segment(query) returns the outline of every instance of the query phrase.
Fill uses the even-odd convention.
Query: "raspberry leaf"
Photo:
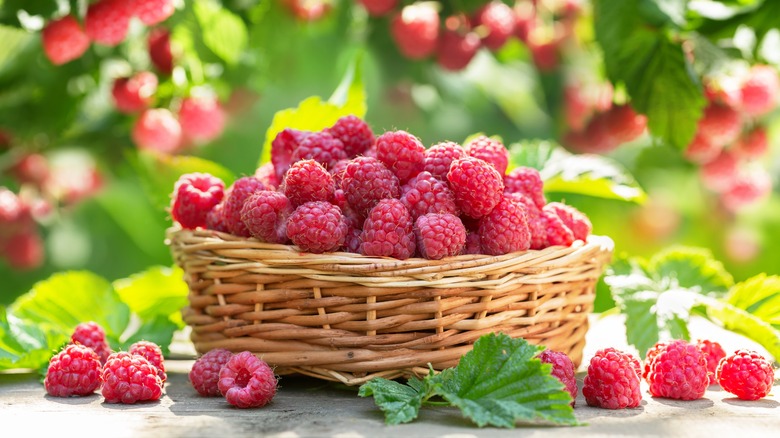
[[[406,385],[390,380],[382,378],[375,378],[360,387],[358,396],[365,397],[373,396],[376,404],[385,414],[385,420],[387,424],[398,424],[407,423],[417,418],[425,393],[425,384],[420,380],[415,378],[411,379]]]
[[[768,276],[762,273],[734,286],[727,295],[726,300],[729,304],[749,312],[753,315],[774,326],[775,328],[780,329],[780,276],[776,275]]]
[[[58,351],[60,347],[69,341],[68,337],[62,333],[51,329],[50,325],[45,323],[33,323],[27,322],[8,314],[5,307],[0,306],[0,370],[18,368],[39,368],[47,365],[53,351]]]
[[[678,286],[689,289],[699,289],[702,293],[722,296],[733,284],[733,277],[725,269],[722,263],[714,258],[711,252],[707,249],[674,246],[657,254],[649,261],[648,270],[659,280],[666,278],[673,278]]]
[[[150,268],[140,273],[115,281],[113,285],[120,297],[129,307],[132,312],[136,314],[143,320],[153,320],[158,317],[162,316],[174,323],[177,328],[183,328],[184,324],[181,318],[181,309],[186,307],[188,291],[186,283],[182,281],[183,271],[177,267],[171,268],[158,266]]]
[[[202,33],[203,44],[217,56],[229,64],[237,63],[248,42],[248,32],[245,24],[240,17],[227,10],[215,2],[207,1],[202,1],[193,3],[193,10]]]

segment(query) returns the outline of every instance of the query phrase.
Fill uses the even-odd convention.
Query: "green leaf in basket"
[[[114,287],[122,300],[129,306],[131,311],[139,316],[143,321],[152,321],[159,317],[164,317],[172,322],[178,328],[182,328],[184,324],[181,318],[181,309],[187,305],[188,286],[183,279],[183,271],[177,267],[170,268],[158,266],[150,268],[145,271],[114,282]]]
[[[419,379],[410,380],[407,386],[398,382],[381,378],[374,378],[360,387],[358,396],[365,397],[373,396],[376,404],[385,414],[385,419],[387,424],[398,424],[407,423],[417,418],[425,394],[420,391],[422,385]],[[411,383],[415,380],[417,384]]]

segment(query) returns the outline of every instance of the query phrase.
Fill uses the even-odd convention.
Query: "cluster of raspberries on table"
[[[225,349],[215,349],[208,352],[197,359],[189,374],[189,378],[193,387],[201,396],[210,397],[224,396],[228,403],[239,408],[247,408],[262,407],[270,403],[277,390],[277,378],[269,365],[249,351],[245,351],[235,354]]]
[[[284,129],[272,140],[271,161],[260,167],[253,176],[240,177],[226,190],[223,181],[209,174],[193,173],[182,175],[176,183],[172,194],[171,215],[184,229],[205,228],[271,243],[297,245],[302,251],[316,253],[343,251],[378,257],[439,259],[462,254],[498,255],[553,246],[569,246],[577,240],[586,241],[592,228],[589,218],[573,207],[557,202],[547,202],[543,193],[543,182],[538,170],[520,166],[507,173],[510,153],[499,140],[479,135],[463,146],[449,141],[438,143],[426,149],[418,138],[405,131],[388,131],[376,137],[364,121],[354,116],[344,116],[330,127],[318,132]]]
[[[112,352],[107,340],[104,329],[95,322],[86,322],[78,325],[71,336],[71,342],[50,359],[44,383],[45,389],[50,396],[58,397],[87,396],[100,387],[106,403],[133,404],[137,402],[158,400],[162,396],[163,384],[167,378],[162,351],[157,344],[147,341],[139,341],[131,345],[128,351]]]

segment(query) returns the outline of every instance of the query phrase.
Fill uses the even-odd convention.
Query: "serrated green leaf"
[[[658,253],[650,260],[648,268],[653,274],[656,279],[674,279],[679,287],[696,290],[700,293],[711,294],[721,297],[733,284],[733,277],[726,270],[722,263],[715,259],[709,249],[675,246]]]
[[[780,330],[776,329],[771,325],[757,317],[743,310],[723,301],[711,298],[701,297],[701,307],[705,313],[709,318],[718,322],[725,328],[734,332],[745,336],[755,341],[764,347],[768,352],[774,356],[775,361],[780,361]]]
[[[651,23],[658,25],[672,25],[675,27],[683,27],[686,23],[686,18],[687,0],[640,0],[639,9],[643,16]]]
[[[176,328],[183,328],[184,324],[181,318],[181,309],[187,305],[188,286],[183,279],[183,271],[178,267],[172,268],[157,266],[126,278],[115,281],[113,285],[123,302],[127,304],[132,312],[138,315],[142,321],[152,321],[160,317],[164,317],[170,320]]]
[[[775,275],[769,276],[763,273],[735,285],[730,291],[725,299],[726,302],[733,306],[745,311],[780,330],[780,276]]]
[[[382,378],[375,378],[360,386],[358,396],[365,397],[373,396],[375,403],[385,414],[385,420],[387,424],[400,424],[409,422],[417,418],[424,394],[418,390],[423,386],[419,379],[410,386]]]
[[[7,313],[5,308],[0,306],[0,370],[27,368],[37,369],[47,364],[53,354],[64,344],[69,340],[68,336],[51,328],[48,324],[44,323],[39,324],[26,322]]]
[[[213,53],[229,64],[236,64],[245,48],[248,40],[248,32],[245,24],[240,17],[212,1],[199,1],[194,3],[193,8],[202,32],[203,42]]]
[[[164,355],[169,354],[169,348],[174,332],[181,327],[166,315],[154,315],[145,319],[136,330],[120,342],[120,349],[126,350],[134,343],[141,340],[153,342],[160,347]]]

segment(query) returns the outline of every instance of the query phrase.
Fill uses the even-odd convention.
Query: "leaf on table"
[[[136,314],[143,321],[152,321],[161,316],[171,321],[177,329],[184,327],[180,312],[187,304],[188,287],[183,278],[183,271],[178,267],[169,268],[169,267],[156,266],[126,278],[115,281],[113,285],[122,301],[127,304],[132,312]]]
[[[419,390],[424,386],[419,379],[412,379],[407,386],[398,382],[381,378],[375,378],[360,386],[358,396],[365,397],[373,396],[375,404],[384,412],[386,424],[398,424],[407,423],[417,418],[425,394]]]

